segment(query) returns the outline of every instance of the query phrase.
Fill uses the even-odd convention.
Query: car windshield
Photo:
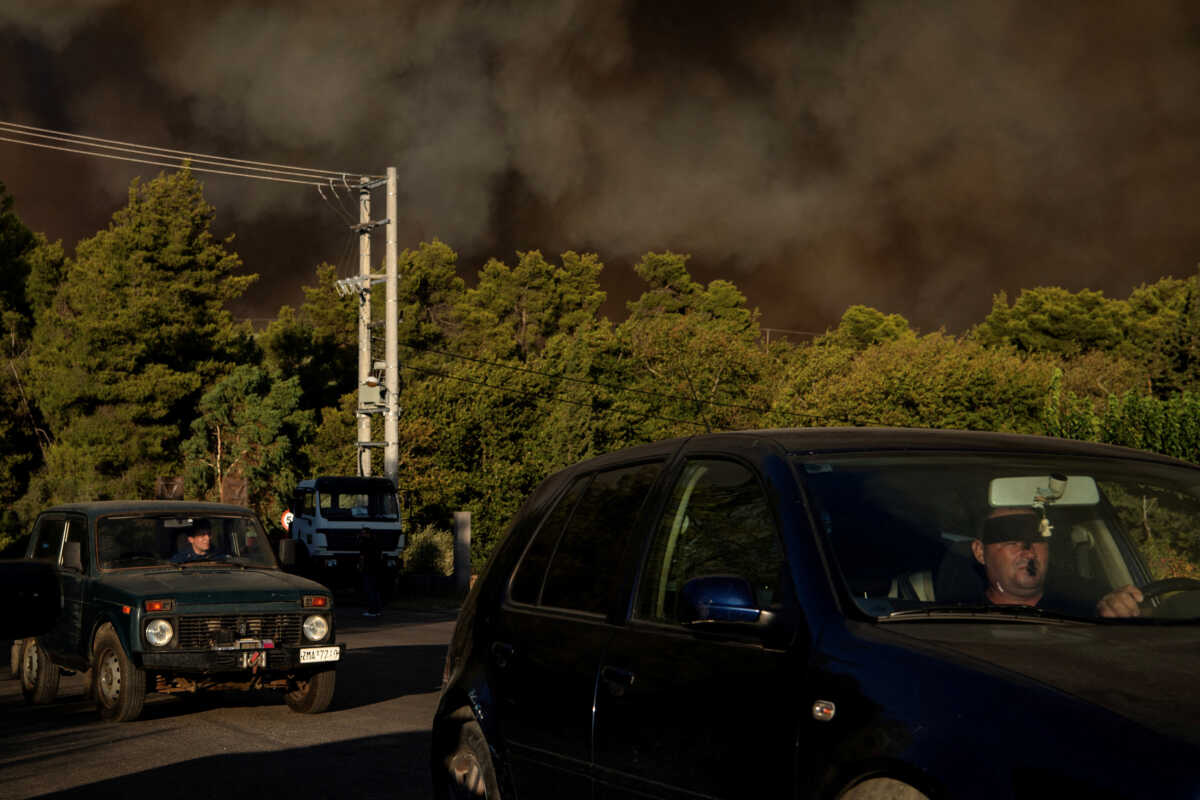
[[[1139,620],[1197,620],[1200,612],[1200,470],[1151,464],[1131,459],[1027,458],[977,454],[933,455],[890,455],[826,458],[807,456],[796,460],[815,518],[832,552],[844,587],[863,612],[884,619],[922,619],[941,614],[1013,618],[1024,616],[1100,619],[1097,603],[1109,593],[1129,585],[1149,587]]]
[[[100,566],[103,570],[168,566],[185,568],[191,565],[233,564],[247,567],[278,568],[266,536],[256,520],[249,516],[227,515],[197,516],[173,514],[118,514],[101,518],[97,524],[98,550]]]

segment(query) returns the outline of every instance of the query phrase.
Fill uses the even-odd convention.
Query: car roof
[[[1121,446],[1026,434],[936,429],[885,427],[815,427],[811,428],[770,429],[713,433],[673,439],[632,447],[581,462],[591,467],[611,461],[624,461],[674,451],[685,443],[694,446],[710,443],[717,448],[724,440],[737,439],[750,443],[757,440],[793,455],[818,454],[900,452],[958,452],[1115,458],[1167,465],[1197,468],[1195,464],[1155,453]]]
[[[1118,458],[1196,468],[1194,464],[1158,454],[1121,446],[1027,434],[935,429],[875,427],[829,427],[819,428],[780,429],[738,432],[732,435],[768,438],[788,453],[803,454],[903,451],[976,452]],[[706,438],[723,434],[709,434],[698,438]]]
[[[250,509],[237,505],[196,501],[151,500],[106,500],[85,502],[60,504],[45,509],[42,513],[74,512],[83,514],[93,518],[120,513],[145,514],[176,514],[192,516],[213,515],[254,515]]]

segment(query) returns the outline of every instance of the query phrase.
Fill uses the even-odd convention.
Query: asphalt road
[[[436,703],[446,648],[454,626],[454,611],[388,609],[379,619],[363,619],[360,607],[345,607],[336,611],[339,639],[347,644],[331,709],[319,715],[292,713],[278,694],[229,692],[183,698],[149,694],[141,719],[121,724],[101,722],[83,695],[82,676],[63,677],[57,701],[46,706],[26,706],[17,681],[9,678],[7,641],[0,676],[0,800],[48,795],[72,798],[238,798],[430,797],[429,727]]]

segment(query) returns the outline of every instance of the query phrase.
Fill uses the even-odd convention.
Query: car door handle
[[[600,676],[610,693],[617,698],[624,695],[625,691],[635,683],[635,675],[629,671],[609,666],[603,666],[600,671]]]
[[[497,641],[492,644],[490,650],[497,667],[504,670],[510,662],[514,652],[513,645],[503,642]]]

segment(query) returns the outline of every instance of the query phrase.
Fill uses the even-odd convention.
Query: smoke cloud
[[[195,151],[375,174],[390,164],[399,168],[402,246],[438,236],[459,250],[468,269],[490,255],[509,259],[515,249],[596,250],[609,265],[604,281],[615,304],[641,291],[628,266],[643,251],[669,248],[690,253],[698,279],[731,278],[774,327],[822,331],[853,302],[903,314],[923,329],[961,330],[986,315],[993,292],[1049,284],[1124,294],[1140,282],[1190,273],[1200,258],[1200,103],[1200,7],[1184,2],[1046,4],[1027,0],[971,0],[942,4],[891,1],[713,4],[667,0],[568,2],[151,3],[122,0],[0,4],[0,119]],[[222,227],[238,233],[237,249],[264,280],[248,301],[267,317],[281,301],[294,302],[317,261],[344,258],[349,232],[341,217],[311,191],[202,176]],[[28,225],[72,241],[99,228],[124,197],[131,166],[42,154],[0,143],[0,174]],[[45,181],[80,186],[68,204]]]

